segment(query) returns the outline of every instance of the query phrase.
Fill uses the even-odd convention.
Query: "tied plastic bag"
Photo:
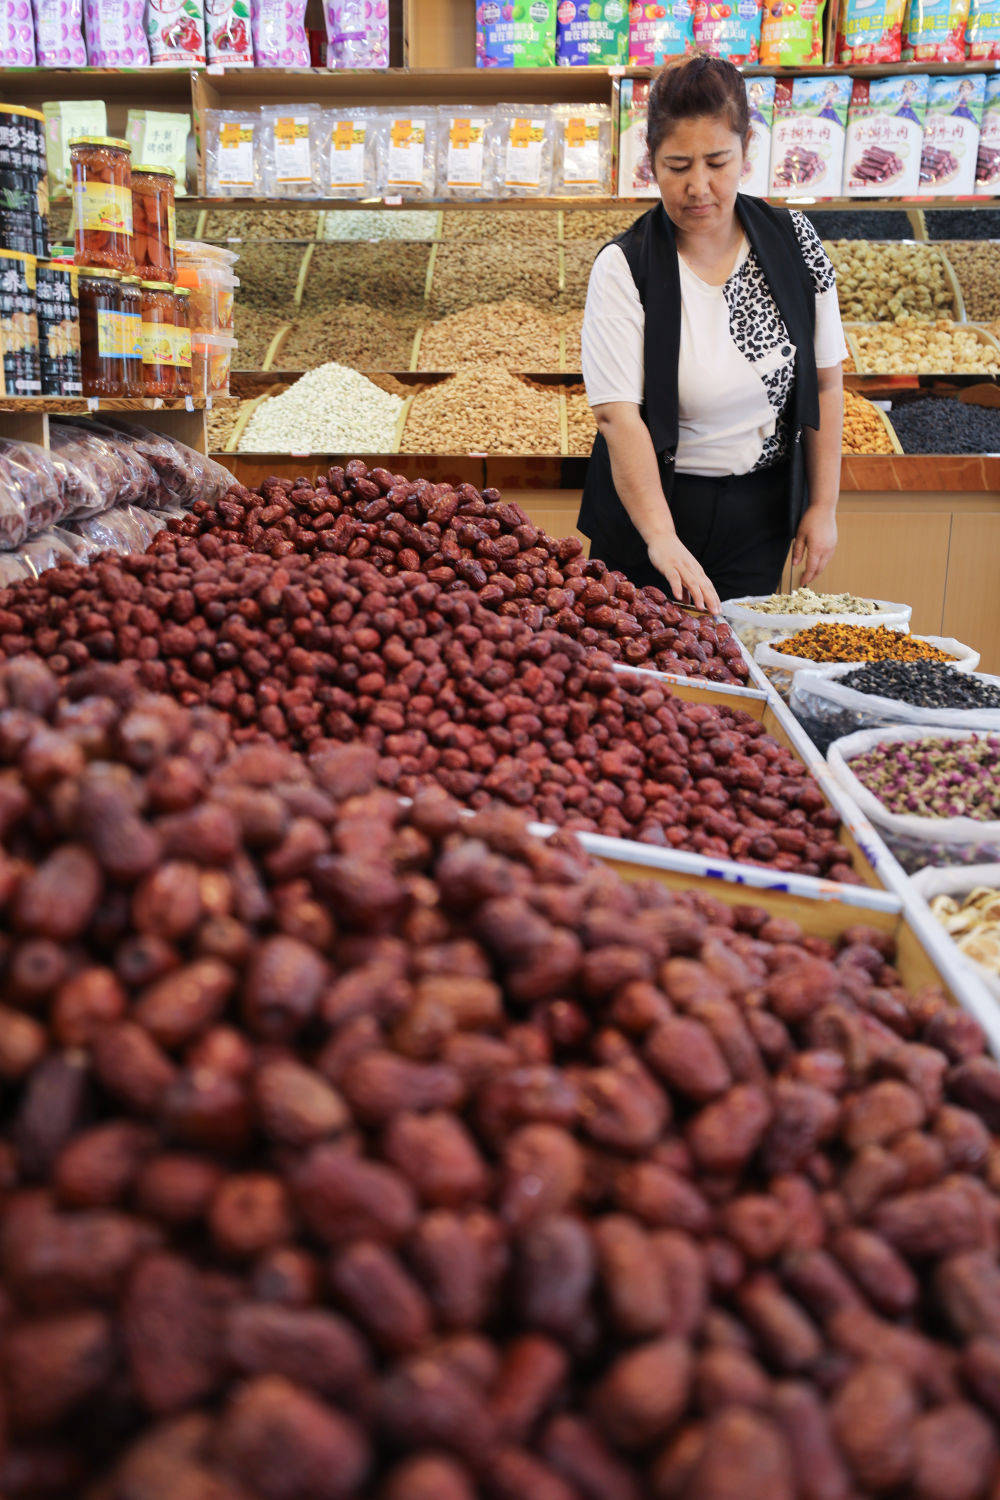
[[[389,68],[389,0],[325,0],[324,8],[327,42],[327,65],[332,68],[373,70]]]
[[[321,196],[322,191],[323,148],[322,143],[322,112],[317,104],[290,104],[286,106],[268,106],[261,109],[262,173],[265,196],[281,198],[305,198]]]
[[[34,576],[28,564],[23,560],[18,552],[0,552],[0,590],[19,582],[32,579]]]
[[[980,820],[967,817],[933,818],[890,812],[881,800],[862,783],[851,769],[851,762],[877,747],[898,747],[902,755],[913,742],[942,740],[961,741],[981,738],[972,730],[932,731],[924,725],[894,729],[862,731],[835,741],[828,752],[828,764],[837,781],[877,829],[906,872],[912,874],[930,865],[956,866],[990,862],[1000,858],[1000,820]]]
[[[473,105],[456,105],[440,107],[438,121],[438,151],[437,196],[448,201],[496,197],[499,135],[496,118],[491,110]]]
[[[1000,733],[1000,709],[964,709],[956,707],[929,709],[884,696],[860,692],[840,681],[856,668],[847,664],[821,666],[795,673],[788,706],[824,755],[834,740],[862,730],[901,724],[908,725],[918,724],[944,728],[965,728]],[[984,682],[1000,688],[1000,678],[977,674],[963,674],[980,676]]]
[[[116,431],[127,436],[132,446],[152,466],[157,478],[155,492],[150,495],[146,509],[156,509],[172,505],[188,508],[197,499],[213,505],[236,483],[233,475],[219,463],[176,440],[133,424],[123,422],[116,425]]]
[[[496,111],[498,130],[498,192],[505,197],[548,196],[552,191],[555,121],[549,107],[503,104]]]
[[[96,516],[72,523],[72,531],[95,551],[113,551],[120,554],[143,553],[155,536],[166,524],[148,513],[131,506],[117,506]]]
[[[42,532],[22,547],[17,555],[29,569],[31,575],[36,578],[49,569],[63,563],[77,563],[77,557],[74,549],[64,539],[60,530],[54,528]]]
[[[555,122],[555,160],[553,178],[553,192],[558,195],[611,195],[612,135],[611,107],[604,105],[557,105],[552,107],[552,116]]]
[[[117,504],[135,502],[143,498],[155,481],[155,475],[147,462],[114,436],[109,430],[52,422],[50,426],[50,444],[54,457],[62,466],[66,517],[95,514]]]
[[[914,891],[928,903],[935,919],[949,932],[962,956],[996,999],[1000,1000],[1000,912],[996,898],[988,898],[985,892],[1000,889],[1000,864],[991,863],[957,868],[928,867],[914,874],[912,883]],[[987,932],[976,931],[968,920],[949,918],[949,913],[936,908],[937,898],[946,897],[960,906],[978,889],[988,906],[990,921]]]
[[[754,652],[754,660],[761,667],[776,690],[787,698],[791,691],[795,672],[815,670],[817,666],[825,664],[777,650],[776,642],[758,644]],[[979,652],[951,638],[942,638],[931,636],[913,636],[912,639],[934,646],[953,659],[951,664],[956,671],[973,672],[981,659]],[[843,665],[858,666],[865,664],[861,660]],[[783,636],[779,640],[788,640],[790,636]],[[831,623],[827,616],[822,623]],[[856,619],[851,623],[860,623]]]
[[[8,551],[18,547],[28,538],[62,518],[63,508],[60,479],[51,454],[37,445],[0,438],[0,549]]]
[[[382,193],[388,126],[387,117],[379,109],[358,107],[323,110],[321,120],[323,197],[359,199],[377,197]]]
[[[263,150],[261,142],[262,124],[258,110],[221,110],[205,109],[204,114],[204,147],[207,194],[212,197],[263,197]]]
[[[766,601],[771,596],[747,596],[742,598],[723,601],[721,608],[722,616],[729,622],[738,638],[752,651],[762,642],[770,641],[819,623],[844,623],[860,625],[877,625],[908,632],[913,606],[878,600],[866,601],[876,605],[876,612],[872,614],[774,614],[754,609],[755,603]]]

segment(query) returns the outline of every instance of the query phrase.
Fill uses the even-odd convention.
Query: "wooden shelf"
[[[449,68],[405,68],[376,71],[255,69],[218,72],[200,71],[192,76],[196,108],[295,102],[349,103],[353,104],[462,103],[473,100],[485,103],[516,102],[595,102],[612,104],[613,74],[606,68],[478,69],[474,67]]]
[[[482,210],[584,210],[620,209],[634,206],[640,212],[658,200],[649,198],[571,196],[466,200],[427,199],[392,201],[377,199],[265,198],[214,198],[202,196],[187,196],[177,200],[179,206],[196,210],[227,210],[238,211],[295,209],[310,210],[428,211],[477,209]],[[946,209],[1000,208],[1000,197],[966,196],[962,197],[922,197],[874,199],[793,197],[766,199],[769,203],[816,211],[873,210],[894,211]]]
[[[188,411],[198,412],[212,409],[213,405],[224,405],[236,398],[217,395],[206,400],[191,398],[168,399],[164,398],[30,397],[20,398],[0,397],[0,414],[20,413],[30,415],[85,415],[97,412],[125,412]]]

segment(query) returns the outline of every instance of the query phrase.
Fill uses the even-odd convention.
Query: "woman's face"
[[[705,116],[678,121],[657,149],[653,163],[654,174],[667,214],[678,229],[692,233],[707,232],[728,225],[733,215],[745,158],[744,142],[723,117]]]

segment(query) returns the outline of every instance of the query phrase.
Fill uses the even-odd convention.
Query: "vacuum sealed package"
[[[138,468],[131,465],[125,456],[91,429],[54,422],[50,426],[50,444],[54,462],[60,468],[65,506],[64,515],[68,519],[98,513],[126,499],[134,499],[140,479]]]
[[[191,67],[204,66],[206,62],[204,0],[146,0],[146,29],[153,66]]]
[[[623,66],[628,63],[630,22],[628,0],[560,0],[556,14],[556,63],[561,66]]]
[[[994,196],[1000,191],[1000,76],[993,75],[986,78],[983,110],[981,119],[974,188],[975,194]]]
[[[500,196],[510,197],[547,196],[552,192],[554,145],[556,122],[549,108],[543,105],[521,105],[507,104],[496,107],[496,116],[498,135],[497,178]]]
[[[693,29],[695,48],[702,54],[728,60],[737,66],[754,64],[759,60],[762,13],[762,0],[739,0],[735,3],[725,3],[721,0],[695,0],[693,15]],[[782,0],[782,11],[786,7]]]
[[[265,106],[260,110],[261,172],[265,196],[278,198],[304,198],[321,196],[323,168],[322,131],[322,113],[318,104],[290,104],[286,106]]]
[[[157,474],[152,465],[129,436],[101,422],[74,420],[69,424],[86,445],[90,439],[97,445],[95,456],[99,459],[111,455],[120,467],[110,471],[109,478],[103,483],[104,493],[112,495],[107,504],[121,505],[152,506],[155,502],[159,483]],[[82,450],[85,456],[89,450],[85,445]],[[75,461],[81,466],[83,460],[79,457]]]
[[[647,145],[647,112],[650,81],[626,78],[621,81],[619,125],[619,161],[617,191],[619,197],[657,198],[660,194],[653,175]]]
[[[21,5],[5,4],[0,10],[0,67],[34,67],[36,62],[35,26],[31,6],[23,0]]]
[[[496,193],[498,131],[492,111],[477,106],[440,106],[438,113],[438,142],[437,197],[453,200],[493,197]]]
[[[612,152],[612,119],[610,105],[573,105],[552,105],[555,136],[553,190],[556,195],[577,195],[606,196],[611,194]]]
[[[62,69],[87,66],[87,52],[83,35],[82,0],[34,0],[34,31],[35,61],[39,67]],[[14,7],[7,7],[13,12]]]
[[[87,136],[107,136],[107,117],[105,101],[93,100],[50,102],[43,104],[45,127],[49,195],[51,200],[71,196],[70,142]]]
[[[97,551],[113,551],[121,554],[140,553],[144,551],[156,533],[164,527],[149,517],[129,506],[118,506],[90,518],[73,523],[72,530]]]
[[[49,569],[61,563],[77,563],[76,551],[63,539],[62,533],[55,528],[51,528],[40,533],[25,544],[20,550],[18,556],[29,569],[32,576],[36,578]]]
[[[478,67],[542,67],[555,65],[557,0],[522,0],[517,4],[502,3],[498,0],[478,0],[476,7],[476,62]]]
[[[327,42],[327,67],[343,69],[383,69],[389,67],[389,0],[325,0],[324,8]]]
[[[920,192],[932,195],[960,196],[973,193],[975,189],[981,121],[985,99],[985,75],[977,74],[932,76],[929,80],[927,104],[920,164]]]
[[[229,68],[254,67],[254,62],[250,10],[250,0],[205,0],[205,34],[207,63]]]
[[[1000,61],[1000,0],[971,0],[966,33],[967,55],[970,60],[981,60]]]
[[[919,188],[921,150],[929,80],[924,74],[911,77],[897,76],[871,80],[854,79],[849,109],[845,151],[843,186],[844,195],[854,197],[895,195],[914,196]]]
[[[19,546],[29,537],[62,517],[62,503],[59,478],[49,452],[37,445],[0,437],[0,550],[8,551]]]
[[[186,194],[187,154],[188,138],[191,132],[191,118],[187,113],[138,110],[129,110],[124,138],[132,145],[132,161],[167,168],[173,171],[175,179],[174,190],[176,198]]]
[[[763,197],[768,196],[772,130],[774,107],[775,82],[773,78],[744,79],[750,122],[750,136],[741,177],[740,191],[749,195]]]
[[[211,197],[258,197],[263,195],[263,172],[262,121],[257,110],[238,111],[209,109],[204,112],[203,141],[207,194]]]
[[[895,63],[900,61],[903,18],[906,0],[841,0],[837,21],[836,60],[839,64]]]
[[[384,196],[416,199],[432,199],[435,194],[437,163],[438,115],[431,107],[420,114],[405,115],[396,110],[385,112],[388,121],[383,186]]]
[[[823,61],[825,0],[764,0],[762,16],[760,48],[760,62],[762,66],[792,67],[822,65]]]
[[[151,55],[144,27],[144,0],[84,0],[84,20],[88,63],[91,67],[112,68],[144,67],[150,65]]]
[[[321,196],[332,198],[371,198],[381,195],[388,122],[383,112],[376,109],[358,107],[323,110],[321,120],[322,161],[321,165],[323,189]]]
[[[236,482],[232,474],[219,463],[180,442],[132,423],[117,422],[114,430],[128,438],[133,448],[151,464],[158,481],[157,493],[150,495],[147,508],[156,509],[171,505],[188,507],[198,498],[214,505]]]
[[[929,63],[962,63],[965,59],[965,31],[969,13],[969,0],[907,0],[902,39],[902,60]]]
[[[251,0],[251,22],[255,66],[289,68],[308,67],[310,63],[309,46],[304,23],[306,0]]]
[[[665,0],[665,4],[649,4],[634,0],[629,10],[629,65],[635,67],[649,67],[658,66],[669,59],[691,54],[695,49],[693,22],[693,0]]]
[[[814,197],[840,196],[842,179],[847,117],[852,81],[850,77],[800,77],[792,81],[781,79],[776,82],[772,136],[770,195],[776,197],[796,196],[801,193]]]

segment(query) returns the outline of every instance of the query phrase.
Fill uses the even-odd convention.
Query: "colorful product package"
[[[357,107],[325,110],[322,117],[323,159],[323,196],[333,198],[360,199],[375,197],[382,193],[387,133],[387,121],[380,110]]]
[[[650,4],[637,0],[630,6],[629,21],[629,65],[636,67],[658,66],[670,58],[688,55],[695,51],[692,0],[665,0],[665,4]]]
[[[255,66],[260,67],[308,67],[310,62],[309,46],[304,25],[305,0],[251,0],[251,19]]]
[[[202,0],[146,0],[146,30],[152,64],[156,66],[187,67],[203,66],[206,62],[204,9]]]
[[[547,105],[499,105],[496,112],[498,135],[498,193],[504,197],[546,196],[552,192],[554,146],[556,119]]]
[[[411,199],[432,199],[435,194],[438,123],[437,111],[432,106],[422,114],[402,115],[397,111],[387,111],[387,138],[385,150],[385,168],[381,178],[385,196]]]
[[[599,65],[604,66],[627,65],[629,50],[629,8],[626,0],[559,0],[557,11],[556,60],[559,66]]]
[[[551,112],[555,125],[555,145],[553,190],[556,195],[608,196],[611,191],[612,165],[612,116],[610,106],[602,105],[552,105]]]
[[[205,0],[205,35],[207,64],[230,68],[253,67],[254,63],[250,14],[250,0]]]
[[[974,190],[977,195],[996,196],[1000,191],[1000,74],[986,77],[984,105],[981,121]]]
[[[0,9],[0,66],[19,67],[30,67],[36,65],[35,27],[30,0],[5,0]]]
[[[769,177],[775,89],[775,80],[771,78],[744,79],[750,118],[750,136],[739,191],[752,196],[767,197],[769,190]]]
[[[654,179],[647,147],[647,113],[650,84],[648,80],[638,80],[626,78],[621,81],[619,124],[619,154],[617,196],[627,198],[659,198],[659,190]]]
[[[203,118],[203,144],[207,195],[211,197],[260,197],[263,192],[263,165],[262,124],[258,111],[217,110],[207,109]]]
[[[438,114],[438,147],[437,196],[443,199],[458,200],[489,198],[496,196],[499,129],[494,114],[488,108],[472,105],[440,106]]]
[[[924,74],[911,77],[891,77],[872,80],[856,79],[853,85],[848,118],[843,184],[844,195],[852,197],[913,196],[919,191],[921,151],[929,81]]]
[[[905,8],[905,0],[842,0],[837,22],[836,61],[841,65],[899,62],[901,54],[903,17]]]
[[[902,61],[958,63],[965,61],[965,29],[969,14],[969,0],[907,0],[902,39]]]
[[[129,110],[125,138],[132,147],[132,161],[166,167],[174,172],[176,198],[186,194],[187,157],[188,139],[191,132],[191,117],[184,113],[137,110]]]
[[[973,60],[983,60],[1000,61],[1000,0],[971,0],[966,36],[968,59]]]
[[[35,60],[39,67],[58,68],[86,67],[87,57],[82,28],[82,0],[34,0],[34,18]],[[9,23],[20,28],[24,23],[19,19],[15,20],[15,12],[19,17],[23,4],[0,7],[9,16]]]
[[[762,65],[783,67],[788,66],[822,65],[823,59],[825,0],[764,0],[760,46],[760,61]]]
[[[318,104],[292,104],[285,106],[269,106],[261,108],[262,179],[265,196],[278,198],[305,198],[321,196],[323,174],[322,115]]]
[[[327,45],[326,64],[328,68],[355,69],[383,69],[389,67],[389,0],[326,0],[324,7]]]
[[[556,29],[556,0],[503,0],[482,0],[476,7],[476,62],[479,67],[535,67],[555,65]]]
[[[985,98],[985,76],[981,74],[933,76],[928,80],[928,99],[920,166],[920,193],[935,196],[960,196],[974,193],[981,122]]]
[[[762,0],[695,0],[693,15],[694,44],[697,50],[706,55],[727,59],[735,65],[755,64],[759,57],[762,16]]]
[[[148,67],[151,60],[143,22],[144,12],[144,0],[84,0],[84,19],[88,64],[93,67],[110,68]]]
[[[90,100],[47,102],[43,104],[50,199],[69,197],[71,192],[70,142],[83,137],[108,135],[106,104],[102,99]]]
[[[838,196],[841,190],[848,107],[852,84],[850,77],[795,78],[794,82],[778,79],[775,92],[770,179],[770,194],[775,197],[806,196],[811,198]]]

